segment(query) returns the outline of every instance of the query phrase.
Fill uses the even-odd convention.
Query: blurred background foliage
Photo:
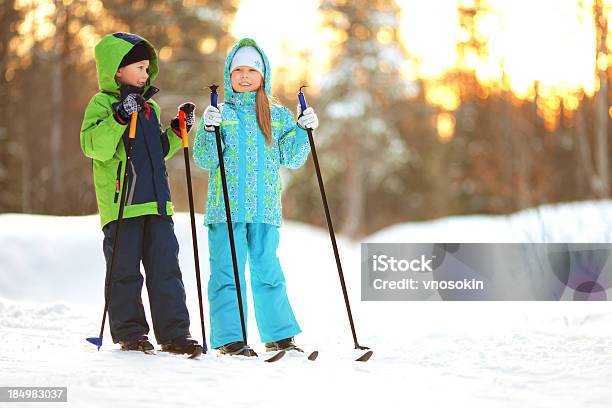
[[[356,239],[389,225],[457,214],[502,214],[546,203],[610,197],[610,141],[609,62],[612,41],[608,28],[612,2],[601,0],[526,1],[478,0],[397,0],[214,1],[196,0],[171,1],[139,0],[128,3],[112,0],[0,0],[0,212],[77,215],[97,212],[90,161],[83,156],[79,144],[79,131],[85,107],[97,89],[93,48],[103,35],[117,31],[134,32],[152,41],[160,54],[159,101],[164,123],[176,114],[176,105],[189,99],[198,105],[198,117],[209,102],[208,84],[221,84],[226,53],[236,40],[244,35],[258,40],[271,59],[274,96],[294,111],[298,87],[305,82],[308,102],[316,109],[322,126],[314,133],[332,214],[339,230]],[[325,222],[311,158],[303,169],[283,172],[284,217],[321,226]],[[183,160],[180,153],[168,162],[173,200],[178,211],[188,211]],[[196,209],[203,212],[208,174],[193,168]]]

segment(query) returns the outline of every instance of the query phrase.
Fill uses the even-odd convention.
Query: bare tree
[[[402,80],[399,74],[399,63],[404,57],[399,38],[399,9],[393,0],[366,1],[362,0],[350,2],[327,0],[322,2],[320,8],[326,17],[327,25],[343,40],[336,47],[337,52],[332,61],[332,66],[323,81],[321,102],[325,109],[321,114],[327,123],[320,131],[336,138],[331,143],[336,154],[342,161],[342,182],[336,187],[341,189],[341,231],[354,239],[364,234],[368,192],[374,189],[384,178],[386,165],[390,162],[394,152],[388,150],[389,142],[399,136],[389,109],[390,104],[401,97]]]
[[[609,160],[608,131],[609,117],[608,110],[609,106],[607,66],[599,66],[602,60],[607,61],[608,53],[606,42],[608,31],[608,24],[603,2],[603,0],[596,0],[593,7],[593,14],[595,26],[597,46],[596,65],[596,71],[599,84],[599,89],[596,98],[595,123],[595,159],[597,175],[595,190],[601,198],[607,198],[609,195]]]
[[[0,190],[3,192],[0,195],[0,212],[5,211],[12,211],[16,210],[17,194],[11,189],[12,177],[10,173],[12,159],[11,148],[11,140],[9,136],[11,119],[10,112],[10,105],[15,102],[11,99],[9,86],[14,74],[9,64],[10,54],[9,46],[12,39],[15,35],[15,24],[19,20],[20,16],[16,9],[14,0],[4,0],[0,9]]]
[[[62,0],[55,0],[56,10],[55,23],[54,46],[51,57],[51,76],[50,80],[51,92],[50,98],[52,115],[50,139],[51,182],[52,200],[51,210],[55,213],[59,212],[65,199],[63,191],[64,180],[62,172],[62,138],[64,130],[63,127],[63,94],[64,72],[63,68],[65,55],[64,51],[66,24],[66,17],[64,5]]]

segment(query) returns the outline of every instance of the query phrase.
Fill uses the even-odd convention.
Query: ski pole
[[[216,141],[222,184],[228,232],[230,244],[236,289],[243,340],[244,349],[248,351],[245,323],[242,300],[235,246],[229,199],[226,177],[221,142],[220,130],[218,126],[215,126],[215,131]],[[218,100],[217,85],[210,85],[211,95],[211,105],[217,107]]]
[[[127,183],[128,169],[130,165],[134,139],[135,139],[138,112],[133,112],[131,116],[129,131],[129,140],[122,188],[121,193],[121,199],[119,207],[116,227],[114,237],[110,268],[106,279],[105,292],[105,302],[100,332],[98,337],[92,337],[85,339],[89,342],[97,346],[98,350],[101,348],[103,340],[103,335],[110,297],[112,285],[112,277],[115,265],[116,254],[120,237],[120,228],[124,211],[127,187]]]
[[[208,349],[206,341],[203,306],[199,260],[199,255],[197,241],[197,236],[195,220],[195,215],[193,199],[192,184],[190,168],[189,153],[189,141],[186,128],[185,113],[183,110],[179,110],[178,119],[179,117],[179,124],[183,145],[186,173],[189,207],[190,205],[190,215],[195,266],[197,286],[199,307],[203,344],[203,352],[206,353]],[[190,105],[191,111],[196,108],[194,105]]]
[[[354,324],[352,315],[347,291],[341,263],[338,250],[334,231],[325,192],[324,186],[317,156],[315,145],[313,138],[312,129],[308,128],[307,131],[317,177],[327,222],[329,232],[339,276],[341,286],[354,342],[355,348],[363,350],[369,349],[369,347],[359,345]],[[301,89],[307,86],[304,85],[299,88],[298,99],[303,113],[307,108],[305,97]]]

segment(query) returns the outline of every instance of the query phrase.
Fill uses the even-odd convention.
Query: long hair
[[[263,79],[261,84],[256,93],[256,114],[259,126],[263,133],[265,137],[268,146],[272,146],[272,135],[271,116],[270,105],[271,101],[271,97],[266,94],[265,87]]]

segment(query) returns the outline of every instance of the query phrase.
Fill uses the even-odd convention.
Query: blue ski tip
[[[102,345],[103,339],[103,337],[102,336],[98,337],[91,337],[86,339],[87,341],[96,346],[97,346],[98,352]]]

